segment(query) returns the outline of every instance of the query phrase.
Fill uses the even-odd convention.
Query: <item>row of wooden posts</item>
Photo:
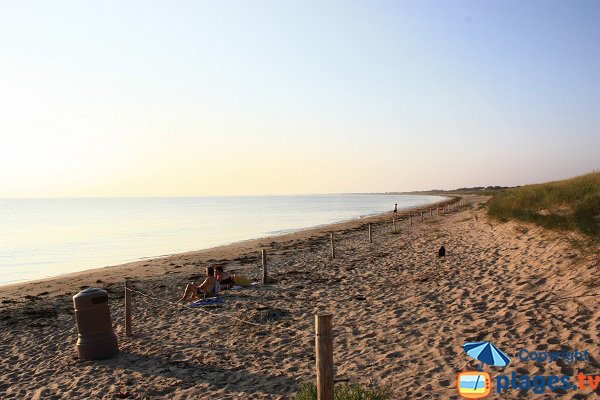
[[[333,356],[333,313],[326,312],[315,315],[315,328],[316,382],[318,400],[333,400],[334,391]],[[130,283],[128,279],[125,279],[125,334],[128,338],[132,335],[131,298]],[[262,281],[264,285],[269,282],[266,249],[262,249]],[[462,198],[456,203],[441,205],[443,211],[448,211],[456,205],[461,206],[466,203]],[[332,231],[330,234],[331,250],[331,258],[336,258],[334,236]],[[372,225],[368,223],[368,237],[369,243],[372,243]],[[396,219],[394,214],[393,219],[393,229],[396,233]],[[409,212],[409,218],[410,224],[412,227],[412,212]],[[424,211],[421,211],[421,221],[424,221]],[[433,208],[429,208],[430,216],[433,217]],[[437,213],[440,214],[440,206],[437,206]]]
[[[446,204],[441,206],[442,212],[447,212],[454,208],[455,203]],[[395,213],[392,217],[392,230],[395,234],[397,232],[396,217]],[[413,214],[409,211],[408,215],[409,221],[410,226],[413,226]],[[425,211],[421,210],[420,215],[421,222],[424,222],[424,217]],[[464,204],[462,197],[457,204],[460,206]],[[430,217],[433,217],[433,208],[429,208]],[[370,223],[369,225],[369,242],[371,242]],[[440,205],[437,208],[437,214],[440,215]]]
[[[262,261],[262,283],[267,284],[269,279],[268,276],[267,253],[266,249],[261,249]],[[330,240],[331,258],[336,259],[336,251],[334,237],[334,233],[330,231]],[[368,225],[368,239],[369,243],[372,243],[372,225],[370,222]],[[393,230],[394,233],[397,232],[397,228],[395,214],[392,218]],[[442,207],[442,211],[449,211],[455,204],[448,204],[443,206]],[[409,212],[409,216],[410,226],[412,226],[412,212]],[[460,206],[464,204],[462,197],[457,204]],[[424,221],[424,211],[421,211],[421,221]],[[430,216],[433,216],[433,210],[434,209],[430,208]],[[438,215],[440,212],[440,208],[438,205],[437,209]]]

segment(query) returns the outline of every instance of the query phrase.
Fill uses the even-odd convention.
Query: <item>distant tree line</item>
[[[419,191],[407,192],[410,193],[462,193],[485,192],[494,192],[507,189],[513,188],[513,187],[501,186],[495,185],[497,186],[489,186],[463,187],[456,189],[445,190],[443,189],[435,189],[424,191]],[[394,194],[396,192],[387,192],[390,194]],[[520,186],[515,186],[516,187]]]
[[[499,186],[489,186],[485,187],[481,186],[476,186],[478,187],[465,187],[452,190],[448,190],[451,191],[479,191],[494,190],[498,190],[507,189],[511,187]]]

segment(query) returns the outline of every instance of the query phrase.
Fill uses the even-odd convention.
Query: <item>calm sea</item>
[[[306,196],[206,197],[153,198],[84,198],[62,199],[0,199],[0,285],[42,278],[99,267],[217,246],[243,240],[285,233],[320,225],[357,218],[392,210],[395,202],[399,209],[440,201],[441,197],[431,196],[384,195],[312,195]]]

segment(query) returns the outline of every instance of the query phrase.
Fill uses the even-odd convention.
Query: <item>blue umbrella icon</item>
[[[463,345],[463,348],[468,355],[481,362],[480,370],[483,370],[483,363],[493,366],[504,367],[510,363],[510,359],[506,354],[496,347],[490,342],[468,342]],[[476,388],[479,380],[479,375],[474,387]]]
[[[490,342],[468,342],[463,345],[463,348],[468,355],[482,363],[480,368],[482,371],[484,363],[492,366],[505,367],[510,363],[510,358],[503,352]]]

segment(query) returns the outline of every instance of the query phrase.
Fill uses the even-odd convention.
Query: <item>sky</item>
[[[165,196],[293,194],[403,191],[496,185],[511,186],[566,178],[600,169],[600,2],[596,1],[289,1],[0,1],[0,197]]]

